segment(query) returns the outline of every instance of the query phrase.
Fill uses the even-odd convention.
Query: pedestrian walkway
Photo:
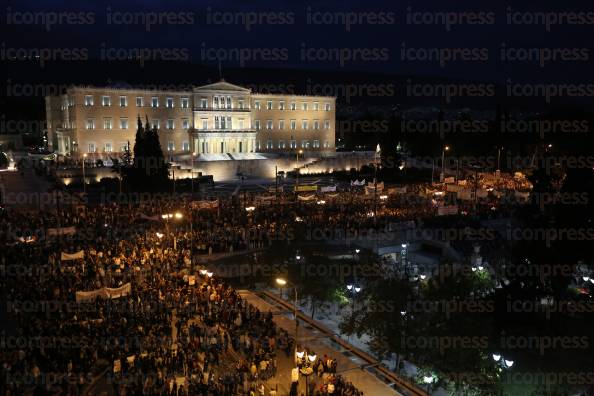
[[[353,356],[349,357],[342,353],[338,347],[332,347],[326,337],[315,330],[300,324],[298,335],[298,344],[314,350],[319,358],[325,354],[332,358],[336,358],[338,363],[338,373],[344,377],[346,381],[352,382],[355,386],[367,395],[378,395],[387,396],[400,394],[371,374],[358,368],[365,363]],[[276,325],[293,335],[295,330],[295,323],[291,315],[285,315],[288,313],[269,303],[248,290],[239,290],[239,295],[262,312],[271,311]],[[292,354],[289,358],[281,353],[278,357],[278,370],[277,375],[269,380],[267,384],[270,389],[278,385],[279,394],[288,394],[291,381],[291,370],[294,366]],[[300,381],[298,394],[305,393],[305,381]],[[308,380],[318,383],[319,379],[314,373]]]

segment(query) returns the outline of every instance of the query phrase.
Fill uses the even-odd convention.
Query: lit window
[[[112,123],[111,118],[108,118],[104,119],[104,129],[107,130],[111,130],[112,128]]]
[[[173,108],[174,106],[174,101],[172,97],[167,97],[166,100],[166,107],[169,108]]]
[[[227,118],[227,129],[232,129],[232,119],[229,115]]]
[[[324,141],[324,148],[329,148],[329,141],[325,140],[327,141]]]
[[[173,151],[175,150],[174,141],[168,141],[167,146],[167,150],[169,151]]]
[[[120,96],[119,99],[120,107],[127,107],[127,97],[125,96]]]
[[[267,144],[266,148],[269,149],[273,149],[273,141],[271,140],[267,140]]]
[[[120,145],[120,152],[125,152],[127,150],[128,144],[127,142],[121,142]]]
[[[255,128],[255,130],[259,130],[261,129],[260,124],[260,120],[255,120],[254,126]]]
[[[319,120],[314,120],[314,130],[318,130],[320,129]]]
[[[267,101],[267,110],[272,110],[272,101]]]
[[[109,96],[102,96],[102,106],[109,106],[111,105],[111,101]]]
[[[184,141],[183,143],[182,141],[182,150],[185,151],[189,151],[190,147],[190,146],[188,141]]]
[[[95,143],[88,143],[88,147],[87,152],[90,153],[94,153],[96,152],[96,148]]]
[[[296,102],[291,102],[290,106],[290,110],[296,110]]]
[[[151,100],[151,106],[154,108],[159,107],[159,102],[158,97],[152,97]]]
[[[167,122],[167,129],[172,130],[174,129],[174,120],[172,119],[168,119]]]
[[[279,126],[278,124],[279,130],[283,130],[285,126],[285,121],[283,120],[279,120]]]
[[[189,106],[189,98],[185,97],[183,97],[181,98],[181,102],[180,104],[181,108],[188,108]]]
[[[182,119],[182,129],[189,129],[189,120],[187,119]]]
[[[267,120],[267,122],[266,129],[270,130],[273,129],[273,121],[271,120]]]
[[[308,120],[302,120],[302,128],[303,130],[307,130],[308,128]]]
[[[219,107],[219,100],[218,96],[214,96],[213,99],[213,107],[216,109],[220,108]]]
[[[313,140],[313,148],[319,148],[319,140]]]
[[[279,110],[285,110],[285,103],[284,101],[280,101],[279,104]]]
[[[232,108],[232,104],[231,97],[229,96],[227,96],[227,109],[231,109]]]
[[[278,148],[280,149],[284,149],[285,147],[285,141],[283,140],[279,140],[278,144]]]
[[[126,118],[120,118],[120,129],[128,129],[128,119]]]
[[[94,119],[87,119],[86,124],[86,129],[91,130],[95,129],[95,123]]]
[[[301,147],[304,148],[309,148],[309,140],[302,140]]]
[[[318,111],[319,109],[319,104],[318,102],[314,102],[313,105],[313,109],[314,111]]]
[[[308,109],[308,104],[307,102],[303,102],[302,105],[302,109],[303,111],[307,111]]]
[[[112,143],[110,142],[106,142],[104,145],[104,152],[111,153],[112,151]]]
[[[330,111],[330,103],[325,103],[325,111]]]
[[[206,98],[202,98],[201,101],[201,108],[206,109],[207,107],[207,100]]]
[[[219,117],[217,116],[215,116],[215,129],[219,129],[220,127]]]
[[[290,147],[291,149],[295,149],[296,147],[296,140],[290,140]]]
[[[328,120],[324,120],[324,129],[330,129],[330,121]]]
[[[93,106],[94,104],[94,99],[92,95],[85,95],[84,102],[85,106]]]
[[[144,98],[142,97],[136,97],[136,106],[139,107],[143,107],[144,105]]]
[[[254,107],[256,110],[260,110],[260,103],[259,101],[255,101],[254,103]]]
[[[153,119],[151,123],[151,127],[154,129],[159,129],[160,125],[160,123],[158,119]]]
[[[295,130],[296,128],[296,120],[290,120],[290,128],[291,130]]]

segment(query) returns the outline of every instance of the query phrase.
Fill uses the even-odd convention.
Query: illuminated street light
[[[388,199],[388,195],[381,195],[379,196],[380,200],[386,200]]]
[[[360,249],[355,249],[355,253],[358,254],[360,251]]]
[[[361,291],[361,287],[355,287],[354,289],[356,293],[360,292]]]
[[[327,202],[324,200],[320,200],[316,202],[318,203],[316,204],[321,205],[323,205]]]
[[[582,278],[584,282],[587,282],[591,279],[587,276],[585,276]]]
[[[253,206],[248,206],[250,207],[246,207],[245,210],[248,212],[254,211],[255,209],[255,207]]]
[[[156,231],[156,236],[160,239],[162,238],[164,234],[157,232]]]
[[[177,219],[181,219],[183,217],[182,213],[178,212],[176,213],[175,214],[175,218]]]
[[[317,356],[315,354],[311,355],[308,354],[308,358],[311,363],[312,363],[316,360]]]
[[[497,354],[492,354],[492,357],[495,362],[499,362],[501,358],[501,355]]]
[[[302,352],[296,352],[296,354],[297,358],[302,359],[304,357],[305,351],[300,351]]]
[[[296,257],[296,260],[300,260],[301,258],[301,256],[300,255],[296,255],[295,259]]]
[[[213,272],[207,272],[206,274],[210,279],[213,275]]]
[[[281,278],[276,278],[276,283],[282,286],[285,286],[287,283],[287,281]]]
[[[514,361],[510,360],[504,360],[506,367],[510,368],[514,365]]]
[[[201,269],[199,272],[200,274],[204,276],[205,275],[206,275],[208,271],[205,269]]]
[[[346,286],[349,291],[353,289],[353,285],[351,284],[349,284]]]

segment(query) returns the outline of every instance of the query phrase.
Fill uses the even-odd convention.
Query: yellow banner
[[[318,187],[317,185],[298,185],[294,187],[294,191],[297,192],[298,192],[317,191]]]

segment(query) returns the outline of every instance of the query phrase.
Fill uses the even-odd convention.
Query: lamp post
[[[83,184],[83,193],[86,193],[86,185],[85,168],[85,160],[87,156],[86,152],[85,154],[83,154],[82,166]]]
[[[447,145],[443,147],[442,152],[442,170],[440,180],[442,183],[445,177],[445,152],[450,150],[450,147]]]
[[[276,282],[280,287],[284,286],[289,285],[293,287],[294,291],[294,309],[295,329],[294,336],[295,340],[294,347],[294,354],[293,358],[295,359],[297,355],[298,332],[298,325],[297,308],[297,304],[298,296],[297,287],[289,282],[285,279],[281,278],[276,278]]]

